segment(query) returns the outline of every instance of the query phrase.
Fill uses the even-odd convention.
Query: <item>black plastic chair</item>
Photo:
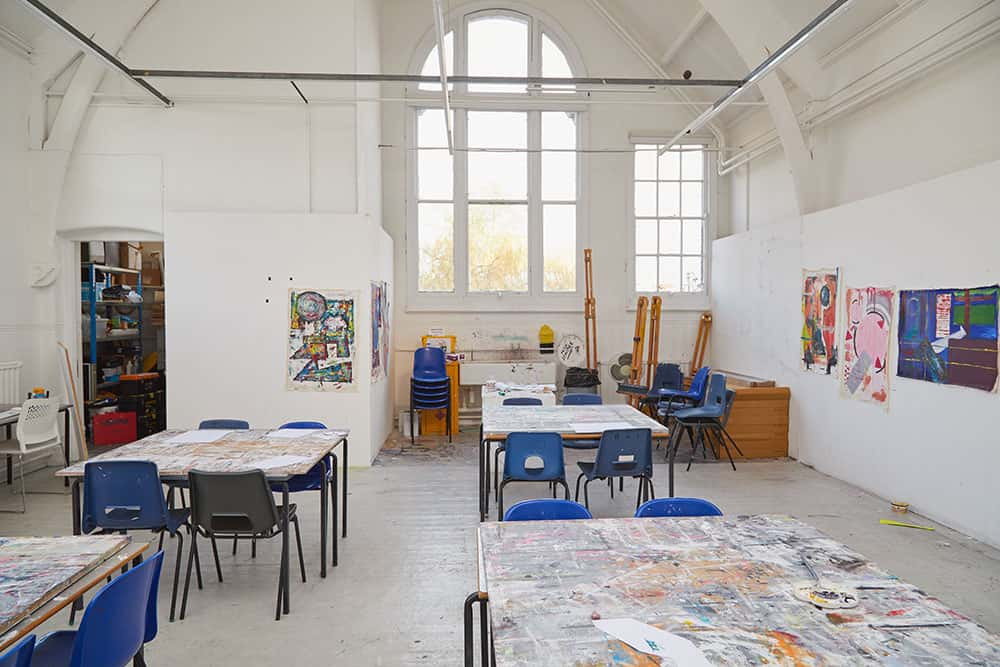
[[[499,485],[497,496],[498,508],[497,517],[504,517],[503,500],[503,490],[508,483],[516,481],[523,482],[551,482],[553,499],[556,496],[555,484],[560,483],[565,487],[565,498],[569,501],[569,489],[566,481],[562,445],[562,437],[557,433],[538,433],[514,432],[507,435],[503,477]],[[539,458],[543,464],[541,468],[526,466],[530,458]]]
[[[277,506],[263,471],[253,470],[245,472],[219,473],[191,471],[188,476],[191,494],[191,521],[193,529],[180,614],[181,620],[185,617],[192,564],[197,554],[197,539],[199,535],[211,539],[218,579],[224,581],[214,538],[229,538],[250,540],[267,539],[281,535],[283,519],[287,511],[288,520],[294,527],[302,580],[306,582],[306,577],[296,505]],[[275,620],[280,620],[286,572],[289,556],[283,540]]]
[[[585,505],[589,510],[589,497],[587,487],[591,481],[630,477],[639,479],[636,508],[643,502],[655,496],[652,481],[653,470],[652,463],[652,438],[650,429],[623,429],[605,431],[602,435],[594,462],[578,462],[581,472],[576,481],[575,500],[579,500],[580,481],[585,479],[584,488]]]
[[[683,391],[683,374],[679,365],[675,363],[662,363],[657,365],[652,384],[645,396],[640,398],[639,405],[640,410],[645,408],[651,413],[655,411],[655,406],[661,397],[661,392],[674,391]]]
[[[726,377],[722,374],[714,374],[710,380],[704,406],[677,411],[674,415],[675,427],[678,432],[682,429],[689,433],[692,445],[692,458],[688,462],[687,469],[689,471],[699,445],[702,447],[703,458],[707,458],[707,449],[710,444],[714,456],[719,460],[720,452],[724,450],[734,471],[735,465],[729,446],[730,442],[741,456],[744,455],[726,428],[735,398],[735,390],[726,389]],[[679,440],[672,446],[679,446]]]

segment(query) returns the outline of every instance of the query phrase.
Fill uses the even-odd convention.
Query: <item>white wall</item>
[[[582,292],[578,312],[435,313],[412,310],[406,302],[406,211],[415,204],[406,200],[407,116],[411,108],[400,102],[383,103],[382,128],[383,142],[390,147],[383,152],[383,200],[385,227],[396,243],[395,268],[397,301],[395,378],[397,403],[404,407],[408,398],[407,379],[413,352],[429,327],[440,327],[457,335],[460,349],[472,349],[476,336],[488,339],[499,334],[502,340],[485,343],[479,347],[505,346],[504,337],[523,337],[528,341],[524,346],[537,348],[537,332],[542,323],[554,328],[557,338],[566,333],[583,334]],[[630,153],[587,154],[582,157],[582,190],[579,209],[586,246],[594,248],[594,282],[598,313],[599,358],[603,365],[622,352],[631,352],[635,305],[629,286],[626,261],[635,246],[627,231],[632,170]],[[544,1],[501,3],[505,6],[540,8],[576,45],[588,76],[655,76],[588,4],[577,0],[548,0]],[[586,130],[582,148],[628,148],[630,133],[667,136],[685,125],[692,114],[682,106],[594,105],[582,114]],[[421,40],[434,30],[430,3],[386,0],[382,8],[382,63],[386,72],[408,72]],[[660,358],[664,361],[690,359],[700,311],[671,311],[668,307],[663,315]],[[602,375],[605,400],[616,400],[613,382],[605,370]],[[407,92],[399,85],[382,85],[386,97],[401,97]],[[724,226],[729,195],[722,195],[711,205],[724,207],[720,215]],[[457,14],[469,3],[454,1],[447,6]],[[576,268],[583,271],[582,256]]]
[[[375,221],[365,215],[173,213],[166,217],[164,237],[171,269],[165,276],[168,299],[166,310],[168,373],[168,427],[189,429],[205,418],[241,418],[262,429],[293,420],[316,419],[332,427],[351,428],[351,464],[369,465],[388,434],[389,383],[383,380],[372,387],[370,371],[371,337],[370,281],[389,279],[392,242]],[[286,386],[288,291],[292,287],[356,291],[355,383],[352,389],[333,392],[287,391]]]
[[[996,189],[1000,179],[1000,162],[994,162],[933,180],[715,241],[713,364],[733,370],[772,377],[792,388],[790,450],[799,460],[881,496],[911,502],[913,510],[1000,547],[1000,501],[996,500],[994,473],[1000,463],[996,423],[1000,410],[1000,395],[896,377],[896,330],[894,326],[890,350],[890,410],[840,398],[837,379],[799,370],[801,275],[802,268],[841,267],[841,287],[890,286],[900,289],[977,286],[1000,282],[1000,228],[995,223]]]

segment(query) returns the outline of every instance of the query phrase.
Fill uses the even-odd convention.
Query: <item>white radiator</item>
[[[14,361],[12,362],[0,362],[0,404],[21,404],[24,398],[21,393],[20,380],[20,375],[22,362]]]

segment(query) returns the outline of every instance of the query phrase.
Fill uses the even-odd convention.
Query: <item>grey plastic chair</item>
[[[296,505],[277,506],[263,471],[253,470],[245,472],[219,473],[192,471],[188,475],[191,497],[191,523],[193,527],[180,618],[185,617],[192,565],[197,553],[197,539],[199,535],[212,540],[213,553],[219,582],[223,580],[221,567],[215,540],[225,538],[252,540],[272,538],[281,535],[283,515],[287,510],[289,521],[294,527],[302,580],[306,582],[306,577]],[[285,581],[282,574],[287,566],[289,555],[283,545],[281,556],[277,601],[276,620],[280,619]]]

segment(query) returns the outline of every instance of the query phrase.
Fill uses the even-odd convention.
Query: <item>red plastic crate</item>
[[[129,443],[136,440],[137,428],[136,412],[112,412],[114,413],[97,414],[93,416],[93,438],[95,446],[105,446]]]

